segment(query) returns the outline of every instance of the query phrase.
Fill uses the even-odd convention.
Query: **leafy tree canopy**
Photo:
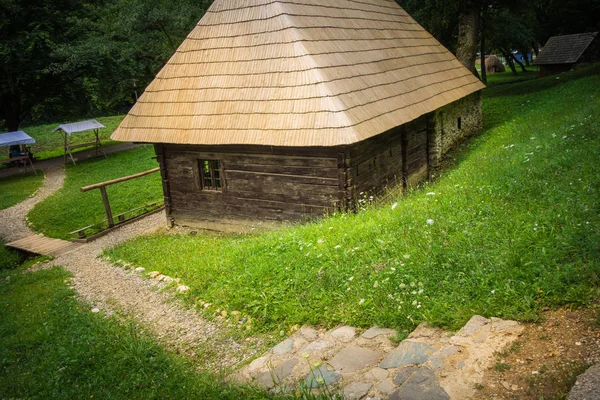
[[[16,129],[23,121],[77,118],[82,116],[126,111],[173,53],[210,5],[210,0],[0,0],[0,123],[10,130]]]

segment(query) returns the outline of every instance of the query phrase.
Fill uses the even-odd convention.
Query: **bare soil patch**
[[[600,362],[600,305],[596,304],[590,308],[571,310],[566,308],[544,312],[541,321],[537,323],[525,324],[525,330],[519,340],[506,351],[496,355],[496,362],[485,375],[483,383],[476,398],[515,399],[564,399],[573,385],[577,376],[590,366]]]

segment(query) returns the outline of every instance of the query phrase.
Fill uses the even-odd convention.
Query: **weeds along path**
[[[109,312],[115,311],[133,319],[154,335],[160,343],[177,352],[197,360],[203,367],[216,371],[226,368],[234,368],[237,364],[255,356],[262,348],[253,340],[247,340],[241,344],[226,335],[226,330],[218,324],[206,320],[195,311],[182,306],[173,296],[161,291],[162,283],[141,278],[137,273],[114,266],[98,258],[103,250],[140,234],[152,232],[164,225],[165,218],[163,213],[158,213],[120,228],[101,238],[81,247],[76,251],[57,258],[41,267],[61,266],[72,273],[74,288],[93,307]]]
[[[0,210],[0,237],[9,242],[34,234],[28,226],[25,219],[28,212],[39,202],[51,195],[63,186],[65,175],[64,167],[62,165],[41,171],[45,176],[42,187],[31,197],[22,202],[3,210]]]

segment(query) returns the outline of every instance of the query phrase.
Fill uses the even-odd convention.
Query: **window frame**
[[[213,192],[222,192],[224,187],[224,182],[222,164],[220,159],[203,158],[198,160],[198,164],[200,187],[200,191]],[[208,172],[210,176],[204,174]],[[205,170],[208,166],[208,171]]]

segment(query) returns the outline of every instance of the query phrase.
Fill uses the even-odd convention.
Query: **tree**
[[[126,111],[135,101],[136,93],[143,91],[210,5],[209,0],[0,0],[0,125],[4,124],[10,130],[16,130],[26,118],[50,119],[65,118],[80,118],[84,115]]]
[[[47,97],[56,96],[69,84],[68,80],[53,71],[52,66],[56,61],[54,51],[59,44],[69,40],[72,34],[69,21],[64,18],[64,14],[76,15],[81,11],[84,3],[77,0],[0,0],[0,66],[0,119],[4,121],[9,131],[16,130],[35,104]]]

